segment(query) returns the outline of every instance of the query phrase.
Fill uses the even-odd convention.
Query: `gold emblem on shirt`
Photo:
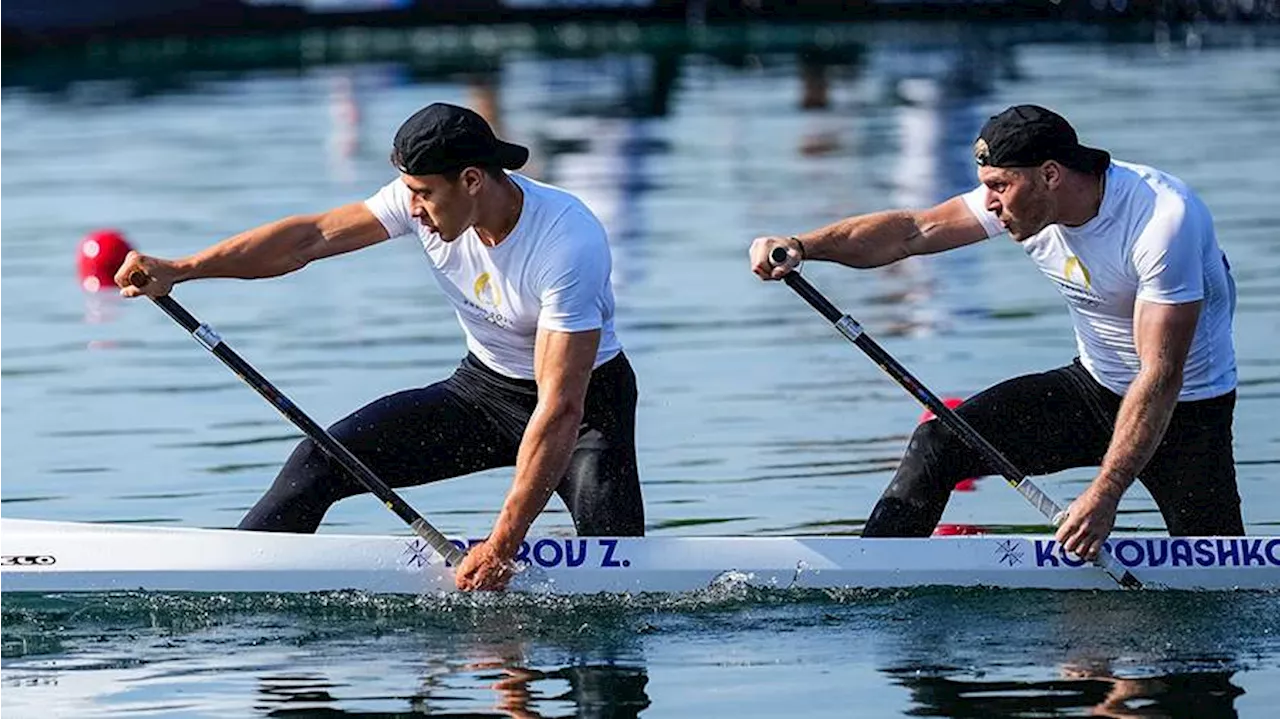
[[[1076,282],[1076,273],[1081,278],[1080,283],[1087,289],[1091,289],[1091,276],[1088,269],[1080,260],[1077,256],[1071,255],[1065,260],[1063,273],[1066,280],[1070,282]]]
[[[491,281],[490,273],[484,272],[474,282],[474,293],[477,300],[480,304],[496,308],[501,305],[501,296],[496,283]]]

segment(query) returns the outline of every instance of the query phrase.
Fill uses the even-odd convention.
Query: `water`
[[[611,228],[621,336],[641,381],[639,448],[651,535],[857,533],[894,467],[920,408],[782,285],[761,285],[746,271],[745,248],[754,235],[802,230],[852,213],[934,202],[975,183],[968,147],[984,117],[1014,102],[1037,102],[1062,109],[1089,142],[1185,178],[1212,207],[1239,285],[1236,450],[1247,531],[1274,535],[1280,516],[1280,429],[1270,420],[1280,388],[1277,180],[1280,46],[1270,34],[1219,29],[1120,40],[1077,28],[878,27],[846,35],[791,29],[777,48],[761,33],[746,50],[701,48],[681,56],[650,55],[633,42],[612,53],[546,53],[529,47],[451,62],[394,62],[392,51],[320,66],[249,70],[132,68],[125,76],[93,66],[80,81],[6,79],[3,276],[4,516],[227,528],[254,502],[298,438],[295,430],[152,306],[82,293],[74,276],[74,245],[90,228],[117,226],[145,251],[176,256],[260,222],[363,198],[391,177],[386,146],[398,122],[427,101],[492,106],[505,135],[534,147],[531,173],[581,193]],[[764,593],[731,584],[684,596],[575,599],[195,596],[5,597],[2,684],[6,715],[108,716],[377,715],[429,712],[460,716],[782,715],[1073,716],[1095,712],[1152,716],[1268,716],[1280,696],[1279,600],[1270,595],[1172,596],[966,591]],[[442,378],[463,353],[460,333],[411,240],[398,240],[273,281],[184,284],[175,296],[318,420],[328,423],[378,395]],[[1000,379],[1069,362],[1074,346],[1062,301],[1012,244],[999,240],[869,273],[812,265],[807,276],[940,395],[964,396]],[[500,470],[404,493],[446,533],[485,533],[511,474]],[[1044,531],[1042,519],[1001,482],[987,480],[953,498],[943,522],[1008,531]],[[396,518],[366,496],[338,504],[320,531],[403,532]],[[1163,530],[1151,499],[1138,487],[1123,502],[1120,530]],[[1082,469],[1043,480],[1056,497],[1072,498],[1092,477]],[[554,535],[572,531],[568,516],[556,505],[534,528]],[[795,52],[806,36],[826,43],[822,51]]]

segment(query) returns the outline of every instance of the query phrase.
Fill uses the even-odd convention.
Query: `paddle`
[[[458,567],[465,553],[453,544],[386,484],[375,475],[373,471],[327,431],[314,421],[226,344],[214,329],[200,322],[171,296],[152,297],[155,304],[192,335],[197,341],[225,364],[301,430],[327,454],[340,464],[362,485],[409,525],[411,529],[452,566]],[[128,278],[135,287],[143,287],[150,279],[144,272],[136,271]]]
[[[849,315],[843,313],[795,270],[782,277],[784,282],[830,322],[841,334],[858,347],[968,445],[985,456],[997,469],[1006,481],[1053,523],[1057,525],[1064,510],[1057,502],[1047,495],[997,449],[945,404],[863,331],[861,325]],[[1124,588],[1142,588],[1142,582],[1120,564],[1114,556],[1104,551],[1093,561]],[[776,265],[781,264],[787,259],[787,249],[775,246],[769,260]]]

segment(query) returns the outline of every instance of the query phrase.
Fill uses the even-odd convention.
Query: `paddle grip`
[[[790,272],[782,278],[787,285],[828,320],[906,390],[929,409],[967,444],[993,462],[1008,482],[1043,514],[1057,524],[1063,510],[997,449],[930,391],[871,338],[862,333],[859,325],[849,316],[842,313],[819,291],[797,272]],[[1113,554],[1104,551],[1094,562],[1124,588],[1141,588],[1144,584],[1123,566]],[[780,246],[770,252],[770,260],[777,264],[785,261],[788,251]]]
[[[150,276],[141,270],[135,270],[129,274],[128,280],[131,285],[138,288],[144,288],[150,281]]]

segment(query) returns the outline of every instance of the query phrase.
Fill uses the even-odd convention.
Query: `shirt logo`
[[[501,296],[496,283],[491,281],[490,273],[484,272],[475,280],[473,288],[476,299],[482,305],[496,308],[501,305]]]
[[[1075,274],[1080,274],[1081,282],[1085,289],[1091,289],[1091,276],[1088,269],[1080,260],[1077,256],[1071,255],[1065,260],[1063,274],[1067,281],[1072,282],[1076,281]]]
[[[1055,282],[1064,296],[1069,300],[1087,306],[1094,307],[1104,304],[1104,298],[1092,289],[1092,280],[1090,271],[1077,256],[1069,255],[1064,262],[1061,278],[1047,273]]]

